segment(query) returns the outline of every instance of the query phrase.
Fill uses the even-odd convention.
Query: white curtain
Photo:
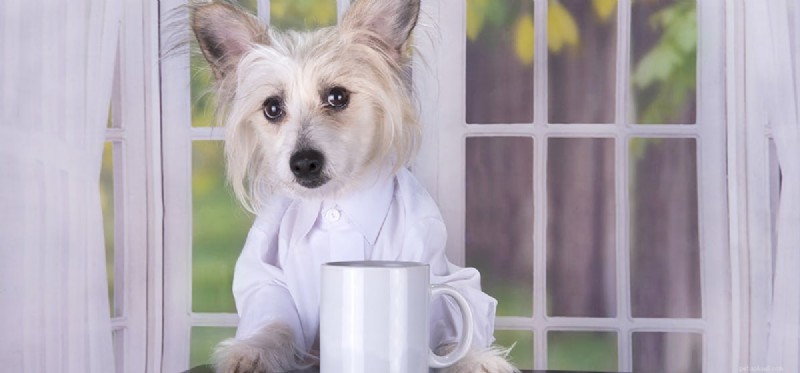
[[[746,74],[751,75],[758,84],[746,89],[754,91],[747,97],[758,97],[758,123],[750,122],[748,126],[768,126],[772,132],[781,174],[781,180],[777,218],[777,246],[775,250],[775,269],[773,275],[773,292],[768,314],[768,341],[752,341],[752,343],[768,342],[763,356],[751,356],[752,365],[779,368],[786,372],[800,372],[800,95],[800,33],[800,4],[795,0],[747,0],[745,11],[745,32],[756,37],[749,38],[744,51],[755,58],[747,58],[753,63],[746,65]]]
[[[114,370],[105,267],[103,236],[98,183],[120,17],[120,4],[113,0],[1,0],[0,8],[0,370],[11,372],[87,372],[108,373]]]

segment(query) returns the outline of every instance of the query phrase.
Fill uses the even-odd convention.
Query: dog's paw
[[[216,373],[281,373],[303,368],[304,366],[300,361],[304,358],[304,354],[295,348],[292,330],[286,324],[277,323],[268,325],[252,336],[246,339],[228,339],[218,344],[212,358]]]
[[[483,349],[471,349],[464,357],[454,364],[448,367],[439,370],[440,373],[519,373],[519,370],[508,361],[507,357],[511,349],[494,346]],[[449,344],[437,348],[437,354],[442,355],[449,353],[454,350],[455,345]]]

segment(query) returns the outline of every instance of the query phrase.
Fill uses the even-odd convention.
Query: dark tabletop
[[[581,371],[562,371],[540,370],[522,370],[521,373],[593,373],[595,372]],[[213,369],[208,365],[204,365],[195,367],[183,373],[214,373]],[[310,369],[301,371],[293,372],[296,373],[317,373],[320,371],[316,368],[312,368]]]

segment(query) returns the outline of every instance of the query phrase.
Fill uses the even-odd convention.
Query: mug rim
[[[410,268],[429,267],[429,265],[421,262],[401,261],[392,261],[370,260],[368,261],[344,261],[323,263],[324,266],[350,268],[378,268],[399,269]]]

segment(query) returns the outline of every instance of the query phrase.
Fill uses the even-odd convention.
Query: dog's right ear
[[[269,39],[266,27],[259,22],[256,17],[241,9],[231,4],[222,2],[213,2],[193,6],[191,12],[191,22],[194,33],[198,41],[203,54],[208,61],[217,79],[222,79],[234,69],[244,54],[250,50],[254,44],[269,44]]]

